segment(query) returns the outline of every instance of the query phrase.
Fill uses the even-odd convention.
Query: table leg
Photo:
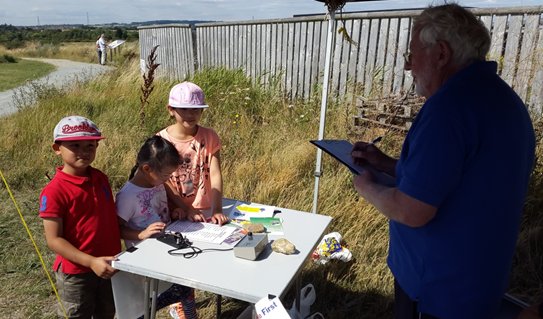
[[[221,310],[222,296],[217,294],[216,297],[216,318],[219,319],[221,316]]]
[[[156,313],[156,306],[158,289],[158,285],[159,281],[156,279],[145,277],[144,292],[144,319],[155,319]],[[151,300],[151,306],[149,304]]]
[[[151,305],[151,310],[150,317],[151,319],[155,319],[156,313],[156,306],[158,290],[158,282],[160,282],[156,279],[151,279],[151,284],[150,284],[152,288],[151,295],[152,300]]]
[[[150,285],[150,279],[149,277],[145,277],[144,292],[144,319],[149,319],[150,314],[149,311],[149,305]]]

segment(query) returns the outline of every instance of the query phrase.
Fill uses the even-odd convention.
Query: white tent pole
[[[335,11],[330,10],[329,13],[330,18],[329,18],[327,39],[326,46],[326,51],[324,71],[323,80],[321,104],[320,121],[318,137],[318,140],[322,140],[324,137],[326,114],[328,95],[328,90],[331,59],[332,47],[332,43],[335,33]],[[320,148],[317,148],[315,178],[314,198],[313,200],[312,213],[316,213],[317,209],[319,192],[319,180],[322,173],[321,171],[322,167],[322,152]]]

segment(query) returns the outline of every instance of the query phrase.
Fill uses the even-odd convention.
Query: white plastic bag
[[[334,259],[340,260],[346,262],[350,261],[352,258],[352,254],[349,249],[341,245],[342,236],[337,232],[333,232],[324,236],[312,255],[312,259],[316,262],[322,264],[326,264],[329,260]]]

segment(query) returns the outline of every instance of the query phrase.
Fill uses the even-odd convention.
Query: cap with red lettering
[[[60,122],[56,126],[54,130],[54,142],[61,141],[91,140],[99,140],[104,138],[95,123],[88,119],[84,117],[78,116],[69,116],[60,120]]]

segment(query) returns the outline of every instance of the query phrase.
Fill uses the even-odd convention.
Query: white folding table
[[[255,303],[262,298],[270,295],[282,297],[294,279],[301,270],[303,265],[318,244],[332,217],[282,208],[276,208],[281,211],[275,216],[282,218],[284,235],[271,235],[268,239],[286,238],[296,246],[297,253],[289,255],[272,252],[269,244],[255,261],[247,260],[235,257],[233,251],[206,251],[193,258],[188,259],[181,256],[173,256],[167,253],[174,248],[153,238],[142,241],[131,252],[125,251],[112,263],[113,267],[119,270],[145,277],[147,283],[144,298],[144,310],[149,309],[150,313],[144,312],[145,318],[154,318],[156,297],[159,280],[183,285],[248,302]],[[229,246],[195,242],[192,244],[200,249],[215,248],[227,248]],[[229,199],[223,199],[223,211],[227,214],[236,201]],[[300,281],[296,284],[297,304],[299,301]],[[116,294],[123,294],[122,287],[114,287]],[[149,299],[152,303],[149,308]]]

